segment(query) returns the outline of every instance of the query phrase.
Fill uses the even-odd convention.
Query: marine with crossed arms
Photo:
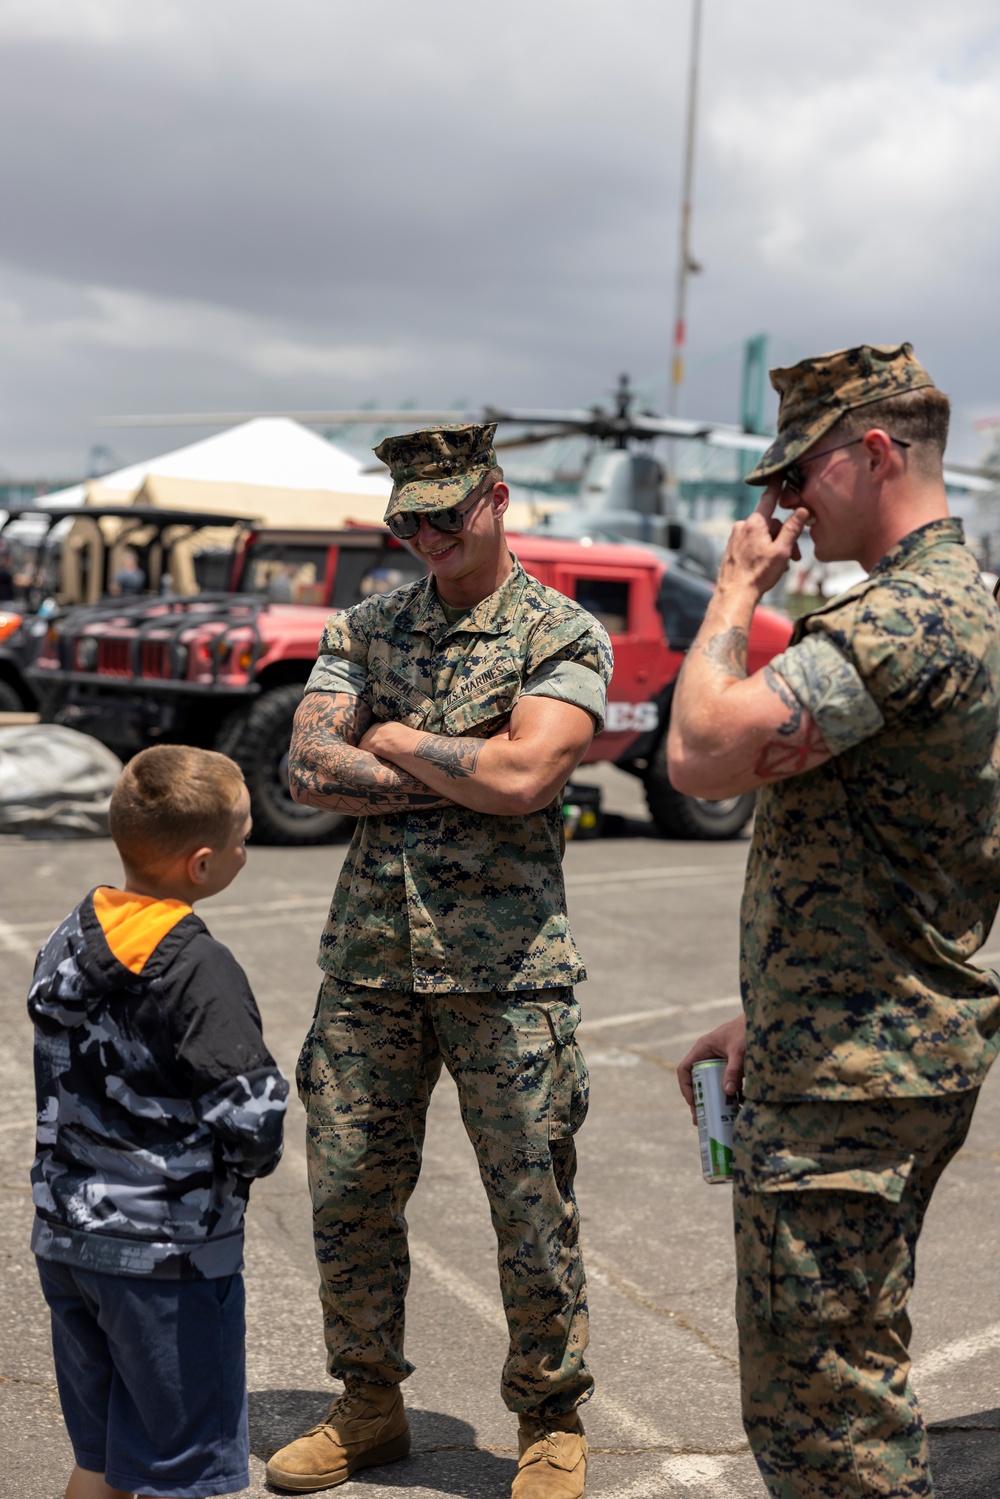
[[[576,1035],[580,1012],[572,987],[586,976],[566,919],[561,791],[603,722],[613,658],[604,628],[575,602],[529,578],[508,548],[503,527],[510,496],[493,450],[493,424],[427,429],[386,439],[376,450],[393,477],[387,524],[427,565],[429,577],[330,617],[295,723],[289,771],[293,794],[301,803],[358,817],[322,941],[319,964],[325,975],[296,1076],[308,1117],[308,1163],[329,1372],[345,1383],[324,1421],[271,1457],[266,1474],[274,1486],[301,1492],[340,1484],[355,1470],[399,1459],[409,1451],[409,1428],[399,1386],[413,1368],[404,1354],[404,1304],[409,1276],[405,1207],[418,1179],[427,1105],[443,1063],[457,1084],[462,1117],[477,1157],[498,1242],[500,1285],[510,1338],[500,1392],[519,1423],[515,1499],[575,1499],[584,1494],[587,1446],[578,1411],[594,1384],[584,1359],[589,1323],[574,1190],[575,1134],[586,1114],[588,1078]]]
[[[745,1089],[733,1154],[743,1423],[769,1493],[777,1499],[846,1499],[846,1495],[922,1499],[932,1494],[924,1421],[910,1379],[908,1302],[920,1229],[935,1185],[968,1131],[980,1086],[1000,1044],[1000,978],[973,962],[996,917],[1000,885],[1000,614],[947,506],[942,467],[950,404],[906,345],[853,347],[771,372],[780,400],[777,437],[747,481],[767,488],[755,513],[734,528],[709,608],[675,690],[668,750],[671,779],[682,792],[716,799],[759,788],[740,923],[743,1013],[698,1042],[678,1068],[682,1089],[691,1103],[691,1066],[710,1057],[726,1058],[725,1090]],[[799,621],[785,654],[748,676],[747,635],[753,607],[780,578],[808,525],[819,561],[856,560],[869,577]]]

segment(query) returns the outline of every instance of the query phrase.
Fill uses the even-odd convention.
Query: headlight
[[[84,637],[77,641],[75,654],[78,670],[91,671],[97,667],[99,654],[98,641],[92,637]]]

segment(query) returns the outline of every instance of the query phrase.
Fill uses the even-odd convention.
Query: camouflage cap
[[[497,463],[493,443],[496,423],[434,427],[386,438],[373,451],[389,468],[393,481],[393,488],[384,519],[402,511],[424,512],[449,508],[459,503],[476,488]]]
[[[851,409],[920,388],[933,387],[933,380],[914,356],[909,342],[898,345],[863,345],[807,359],[791,367],[770,370],[771,384],[780,396],[777,436],[744,481],[751,485],[765,485],[798,458]]]

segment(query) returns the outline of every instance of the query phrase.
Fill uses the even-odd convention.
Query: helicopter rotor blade
[[[230,426],[258,419],[277,418],[291,419],[305,425],[345,425],[426,424],[455,422],[462,423],[480,422],[482,413],[451,410],[363,410],[327,411],[260,411],[123,415],[102,418],[95,425],[123,427],[158,426]]]
[[[566,409],[556,410],[501,408],[488,405],[482,409],[481,420],[485,422],[514,423],[536,426],[541,425],[564,425],[576,428],[589,424],[597,417],[605,416],[601,408],[587,409]]]
[[[494,441],[493,447],[497,450],[511,450],[519,448],[542,444],[564,437],[580,435],[580,428],[575,425],[568,425],[561,427],[553,427],[547,430],[538,432],[528,432],[521,435]]]
[[[974,477],[992,481],[995,484],[1000,483],[1000,469],[995,467],[971,465],[949,462],[945,465],[951,472],[965,476]]]
[[[568,436],[579,436],[579,429],[575,425],[562,428],[555,428],[541,432],[531,432],[518,436],[495,441],[493,445],[496,451],[513,451],[520,448],[541,445]],[[386,467],[379,463],[360,470],[364,474],[386,474]]]

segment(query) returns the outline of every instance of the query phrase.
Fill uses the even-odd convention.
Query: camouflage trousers
[[[737,1306],[744,1424],[764,1482],[774,1499],[843,1499],[847,1496],[893,1496],[898,1499],[932,1496],[925,1427],[910,1381],[908,1298],[913,1284],[916,1245],[930,1198],[943,1169],[965,1140],[978,1094],[969,1093],[842,1103],[745,1104],[738,1120],[734,1156],[734,1208],[738,1279]]]
[[[571,989],[434,995],[363,987],[327,977],[296,1070],[299,1091],[307,1110],[307,1148],[316,1253],[330,1374],[382,1383],[400,1382],[413,1368],[404,1355],[404,1301],[410,1275],[404,1210],[418,1179],[429,1098],[444,1063],[457,1085],[462,1117],[476,1154],[498,1242],[500,1285],[510,1339],[500,1390],[509,1409],[520,1412],[566,1413],[587,1398],[594,1384],[584,1361],[589,1329],[584,1273],[578,1240],[579,1217],[573,1187],[576,1165],[574,1134],[586,1115],[589,1077],[574,1035],[581,1015]]]

